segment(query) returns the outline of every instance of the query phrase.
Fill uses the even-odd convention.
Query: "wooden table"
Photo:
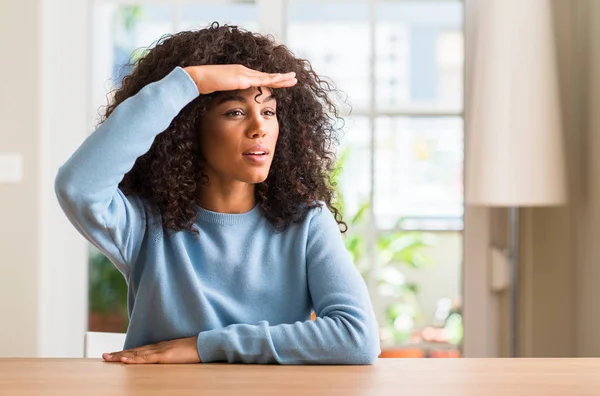
[[[600,395],[600,359],[381,359],[373,366],[273,366],[209,364],[187,365],[126,365],[118,363],[107,363],[93,359],[0,359],[0,395],[14,396],[23,395],[167,395],[370,395],[460,396],[523,395],[569,395]]]

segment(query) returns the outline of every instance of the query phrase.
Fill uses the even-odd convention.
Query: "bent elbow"
[[[351,353],[347,353],[347,360],[343,363],[347,364],[358,365],[371,365],[375,363],[381,353],[378,326],[376,323],[369,325],[365,323],[355,327],[356,332],[354,332],[353,343],[342,348]]]
[[[375,363],[381,353],[379,338],[377,333],[373,334],[371,332],[363,337],[362,342],[358,345],[356,349],[355,358],[352,364],[361,365],[371,365]]]
[[[54,189],[56,197],[61,201],[68,201],[70,197],[74,194],[73,188],[71,186],[72,184],[68,177],[67,173],[64,169],[60,168],[57,173],[54,182]]]

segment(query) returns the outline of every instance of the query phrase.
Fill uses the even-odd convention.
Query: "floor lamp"
[[[528,207],[561,205],[566,201],[560,102],[550,0],[486,0],[478,2],[475,25],[472,64],[467,77],[471,79],[466,111],[466,204],[509,208],[510,310],[510,356],[518,356],[518,331],[519,207]]]

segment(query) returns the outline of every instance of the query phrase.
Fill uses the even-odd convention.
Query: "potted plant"
[[[89,282],[89,331],[116,332],[126,332],[128,324],[127,301],[127,285],[123,276],[107,257],[92,246],[90,251]]]

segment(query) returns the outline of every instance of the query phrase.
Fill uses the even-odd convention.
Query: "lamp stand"
[[[510,266],[510,301],[509,305],[510,337],[510,357],[518,357],[518,331],[519,323],[518,318],[519,308],[518,304],[519,300],[519,217],[519,207],[509,207],[509,244]]]

